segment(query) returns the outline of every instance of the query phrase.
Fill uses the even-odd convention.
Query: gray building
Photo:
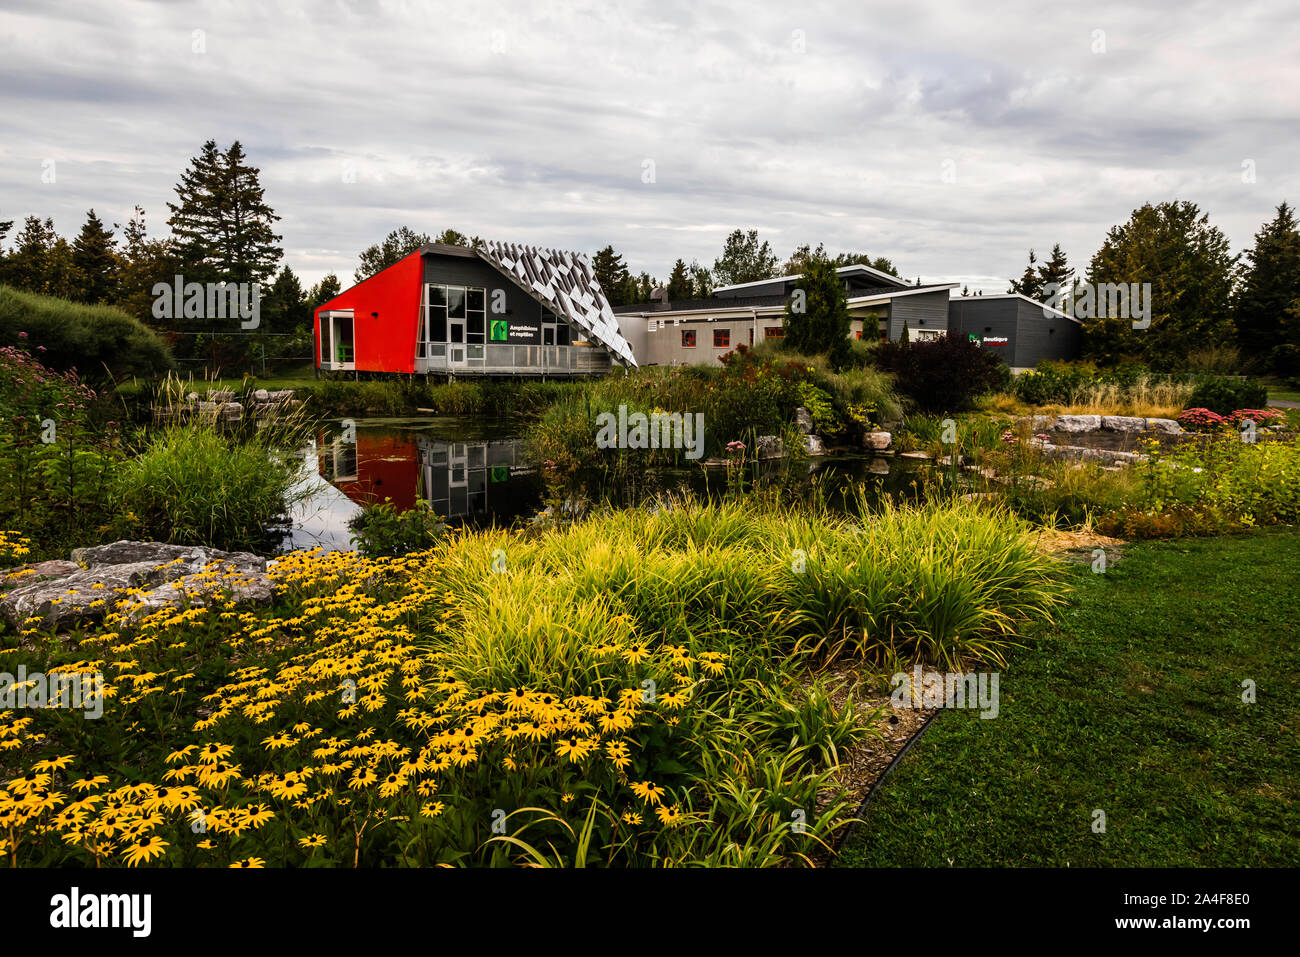
[[[1080,347],[1079,324],[1068,316],[1018,294],[952,297],[956,283],[911,284],[869,266],[853,265],[836,269],[845,287],[853,337],[898,340],[907,326],[910,341],[924,341],[950,334],[967,334],[1015,368],[1030,368],[1043,358],[1076,358]],[[669,365],[712,364],[739,345],[753,345],[768,339],[784,337],[784,312],[801,276],[797,274],[720,288],[707,298],[670,301],[665,296],[656,301],[615,307],[618,323],[641,365]]]
[[[1082,333],[1079,321],[1058,310],[1018,293],[954,297],[949,304],[949,327],[951,334],[964,334],[987,350],[994,351],[1015,371],[1031,369],[1045,359],[1068,360],[1078,358],[1081,348]]]

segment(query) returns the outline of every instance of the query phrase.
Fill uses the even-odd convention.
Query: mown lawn
[[[879,790],[839,861],[842,866],[1241,866],[1300,865],[1300,587],[1300,537],[1289,529],[1214,538],[1134,545],[1102,575],[1080,565],[1072,603],[1055,627],[1045,627],[1001,676],[999,717],[983,721],[974,710],[943,713]],[[1242,703],[1244,679],[1256,683],[1257,703]],[[1093,832],[1094,810],[1105,811],[1105,833]]]

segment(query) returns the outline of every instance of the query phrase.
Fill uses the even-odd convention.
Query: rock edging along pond
[[[135,620],[163,609],[199,606],[218,597],[226,604],[271,605],[275,592],[266,559],[247,552],[228,552],[206,547],[123,540],[106,545],[73,550],[70,561],[55,560],[16,568],[5,573],[0,601],[0,617],[17,630],[35,621],[54,630],[99,622],[111,614],[121,614],[124,620]]]

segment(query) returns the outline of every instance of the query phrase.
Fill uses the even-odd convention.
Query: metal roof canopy
[[[559,250],[509,244],[497,241],[487,241],[472,250],[461,247],[425,246],[423,251],[456,255],[477,255],[509,278],[558,315],[571,322],[628,365],[636,366],[637,362],[630,345],[620,331],[617,320],[587,258],[582,254]]]

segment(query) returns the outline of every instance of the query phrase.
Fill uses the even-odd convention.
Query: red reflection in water
[[[345,443],[336,435],[327,437],[323,432],[318,433],[319,473],[353,501],[362,506],[389,498],[399,510],[414,508],[417,499],[418,452],[414,434],[380,433],[370,430],[357,430],[355,443]]]

